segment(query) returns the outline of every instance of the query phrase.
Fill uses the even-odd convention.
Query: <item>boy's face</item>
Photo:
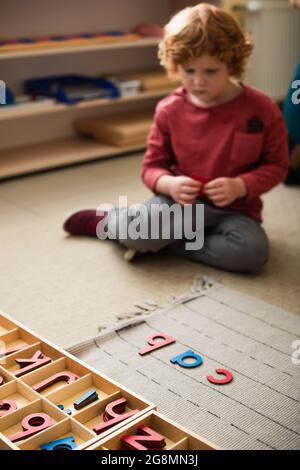
[[[226,93],[230,84],[229,80],[230,76],[228,68],[226,63],[222,62],[217,58],[213,56],[205,54],[198,58],[189,60],[183,64],[178,66],[178,72],[183,86],[187,91],[195,96],[203,102],[207,104],[216,102],[222,98]]]

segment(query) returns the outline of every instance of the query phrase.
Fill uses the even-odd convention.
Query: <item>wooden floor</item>
[[[110,324],[121,314],[132,311],[135,303],[151,298],[164,304],[170,294],[183,292],[189,289],[196,276],[209,275],[225,284],[262,299],[300,315],[300,245],[299,188],[280,186],[265,196],[265,227],[271,240],[271,257],[261,275],[241,275],[223,272],[174,257],[156,255],[144,257],[133,263],[129,264],[123,260],[123,248],[114,243],[82,238],[69,238],[62,230],[62,223],[69,213],[80,208],[95,207],[102,203],[118,204],[119,195],[127,195],[129,204],[143,201],[151,195],[143,185],[140,178],[141,155],[115,158],[0,183],[0,258],[1,262],[0,295],[0,308],[47,338],[63,346],[97,334],[98,327]]]

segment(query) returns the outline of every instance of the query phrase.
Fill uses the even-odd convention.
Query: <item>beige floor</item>
[[[68,238],[61,229],[62,222],[71,211],[80,208],[95,207],[103,202],[118,204],[118,195],[128,195],[129,204],[147,199],[150,194],[139,178],[141,155],[109,160],[0,183],[0,218],[1,222],[0,243],[1,276],[0,281],[0,308],[44,336],[63,347],[97,333],[98,327],[107,325],[115,321],[118,315],[131,311],[135,302],[151,299],[164,303],[172,292],[179,294],[190,288],[193,279],[199,275],[209,275],[225,284],[262,299],[300,315],[300,243],[299,188],[278,187],[265,196],[265,227],[271,240],[271,257],[262,274],[256,276],[235,274],[223,272],[187,261],[165,256],[148,256],[134,263],[128,264],[122,259],[123,249],[114,243],[82,238]]]

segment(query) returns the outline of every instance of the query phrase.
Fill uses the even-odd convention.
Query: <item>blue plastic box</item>
[[[62,76],[56,76],[44,78],[27,80],[25,83],[25,92],[34,96],[45,96],[53,98],[60,102],[71,104],[75,104],[83,100],[87,100],[103,98],[116,98],[120,97],[120,92],[117,86],[112,82],[106,79],[98,78],[92,78],[79,75],[66,75]]]

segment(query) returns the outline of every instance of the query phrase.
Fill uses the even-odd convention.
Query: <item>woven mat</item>
[[[226,449],[300,449],[300,366],[292,363],[292,342],[300,338],[300,319],[272,305],[246,295],[215,282],[206,280],[199,284],[186,295],[172,301],[167,307],[162,308],[150,303],[112,327],[104,331],[98,336],[71,347],[69,351],[84,361],[157,405],[157,409],[171,419]],[[147,338],[156,332],[163,332],[177,339],[175,343],[142,357],[137,352],[147,346]],[[190,349],[203,357],[203,365],[193,369],[186,369],[172,364],[169,359]],[[214,385],[207,381],[207,375],[212,375],[217,368],[229,369],[233,373],[234,381],[226,385]]]

